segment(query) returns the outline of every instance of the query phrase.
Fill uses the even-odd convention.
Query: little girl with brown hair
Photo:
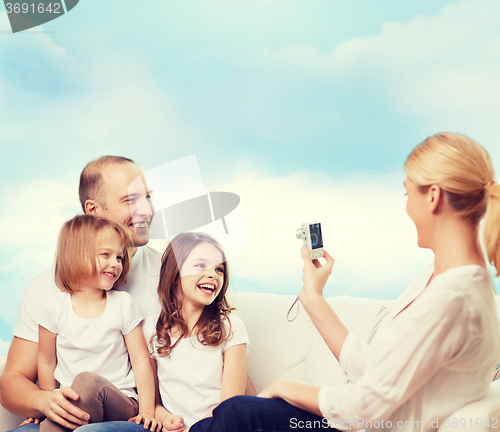
[[[246,381],[246,359],[248,339],[243,322],[237,317],[230,314],[231,309],[226,298],[229,281],[229,274],[224,252],[218,242],[208,235],[200,233],[183,233],[173,238],[163,255],[158,292],[162,309],[159,317],[149,317],[144,325],[145,338],[150,341],[151,361],[157,377],[156,418],[163,422],[164,430],[181,432],[202,418],[210,416],[213,409],[222,401],[234,396],[244,394]]]

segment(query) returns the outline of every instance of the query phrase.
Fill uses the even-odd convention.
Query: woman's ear
[[[428,192],[428,199],[429,207],[432,213],[438,212],[437,211],[438,207],[443,198],[442,190],[441,189],[438,185],[431,185]]]

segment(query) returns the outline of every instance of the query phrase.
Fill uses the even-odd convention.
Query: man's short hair
[[[103,185],[102,170],[109,165],[115,164],[134,163],[131,159],[119,156],[112,156],[108,155],[99,158],[87,164],[81,173],[79,187],[79,197],[82,208],[85,214],[85,202],[88,200],[94,200],[106,208],[105,197],[103,189]]]

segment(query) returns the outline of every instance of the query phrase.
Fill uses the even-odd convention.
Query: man
[[[128,226],[132,233],[133,244],[131,266],[127,284],[123,288],[133,296],[145,317],[156,312],[159,305],[156,290],[160,265],[160,254],[146,244],[149,240],[148,233],[154,211],[150,201],[150,192],[147,187],[142,170],[130,159],[113,156],[106,156],[89,163],[83,170],[80,179],[79,194],[83,211],[87,214],[102,216]],[[54,282],[53,267],[37,276],[32,280],[23,296],[13,340],[10,347],[6,365],[0,380],[0,397],[2,405],[10,411],[20,416],[36,418],[47,417],[71,430],[88,423],[88,415],[70,402],[79,398],[69,386],[54,392],[40,390],[36,383],[37,373],[38,328],[35,318],[37,311],[47,297],[59,290]],[[31,424],[21,427],[18,431],[38,430],[38,425]],[[143,430],[141,425],[128,424],[135,430]],[[88,432],[98,425],[88,425]]]

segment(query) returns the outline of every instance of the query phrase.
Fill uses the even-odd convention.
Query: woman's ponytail
[[[493,180],[487,183],[485,187],[488,203],[484,221],[483,236],[485,246],[489,262],[497,269],[496,277],[500,276],[500,184]]]

